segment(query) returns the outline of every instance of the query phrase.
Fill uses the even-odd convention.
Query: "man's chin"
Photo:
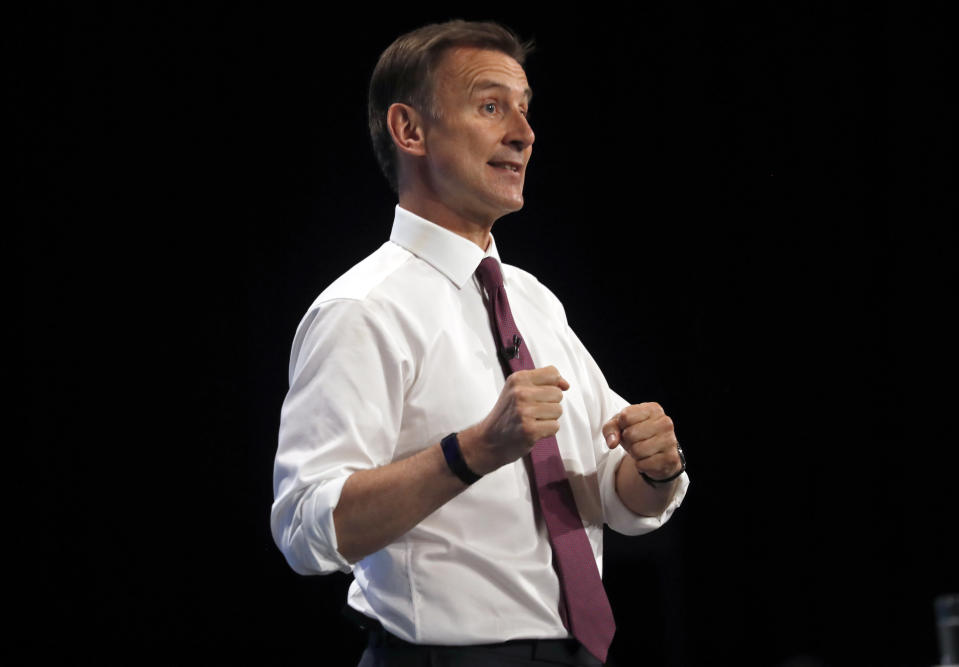
[[[503,200],[502,205],[503,215],[521,210],[525,204],[522,193],[517,196],[510,197]]]
[[[488,199],[480,205],[476,212],[484,211],[479,217],[488,219],[497,220],[511,213],[517,212],[523,208],[524,204],[524,198],[522,194],[515,196],[509,196],[499,197],[494,200]]]
[[[523,198],[521,198],[517,201],[513,202],[512,206],[509,208],[508,212],[516,212],[522,209],[525,203]]]

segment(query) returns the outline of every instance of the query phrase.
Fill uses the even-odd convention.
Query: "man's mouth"
[[[517,173],[521,170],[521,166],[519,163],[507,162],[496,162],[492,161],[488,163],[495,168],[502,169],[516,173]]]

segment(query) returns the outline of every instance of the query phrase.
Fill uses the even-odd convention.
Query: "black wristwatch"
[[[649,484],[652,486],[673,481],[686,471],[686,461],[682,447],[677,442],[677,450],[681,463],[681,469],[674,474],[664,479],[656,479],[649,477],[645,472],[640,472],[641,477]]]

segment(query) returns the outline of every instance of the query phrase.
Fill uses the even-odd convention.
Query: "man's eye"
[[[496,104],[494,103],[486,103],[484,106],[484,110],[489,113],[495,113],[497,109]]]

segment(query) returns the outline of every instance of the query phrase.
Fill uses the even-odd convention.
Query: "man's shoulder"
[[[412,254],[391,242],[387,242],[337,278],[316,297],[299,322],[292,345],[290,368],[290,382],[292,383],[304,355],[314,354],[317,349],[329,350],[336,349],[349,342],[370,338],[359,333],[369,331],[371,327],[379,328],[384,320],[382,316],[384,305],[389,303],[389,295],[384,296],[381,287],[396,282],[395,278],[410,262]],[[392,287],[386,291],[397,291]]]
[[[303,316],[297,329],[297,338],[304,336],[312,329],[346,329],[357,325],[393,328],[401,327],[400,321],[420,316],[424,309],[429,309],[439,281],[446,280],[408,250],[392,241],[387,241],[332,282],[316,297]]]
[[[371,254],[353,266],[335,280],[319,294],[312,305],[311,310],[331,301],[346,300],[363,301],[381,285],[386,282],[413,257],[410,253],[394,243],[387,241]]]
[[[369,323],[378,319],[374,313],[381,310],[383,298],[378,298],[383,292],[381,287],[395,281],[395,276],[408,264],[412,257],[410,253],[394,243],[388,241],[362,260],[355,264],[331,283],[316,297],[300,320],[294,340],[294,355],[304,339],[316,334],[320,330],[325,331],[325,335],[349,329],[352,323],[363,321]]]

